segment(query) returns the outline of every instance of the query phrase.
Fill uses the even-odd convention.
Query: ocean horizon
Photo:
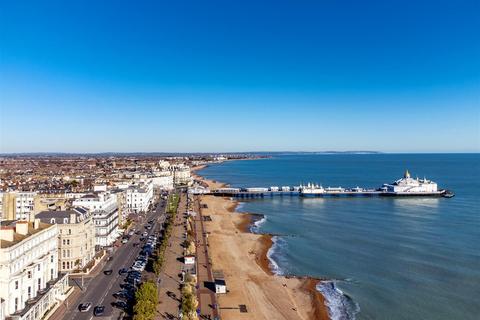
[[[362,187],[375,188],[400,178],[406,169],[414,176],[425,177],[438,183],[439,188],[450,189],[457,195],[453,198],[322,198],[306,199],[292,196],[242,200],[237,211],[262,214],[264,218],[257,221],[252,228],[254,232],[278,234],[274,239],[274,244],[268,254],[273,271],[279,274],[305,275],[329,280],[320,283],[317,288],[325,297],[332,319],[476,319],[480,311],[478,300],[480,292],[480,228],[478,191],[480,186],[480,154],[383,154],[352,154],[284,155],[250,161],[232,161],[211,165],[197,172],[206,178],[224,182],[236,187],[250,187],[291,186],[309,182],[335,187]]]

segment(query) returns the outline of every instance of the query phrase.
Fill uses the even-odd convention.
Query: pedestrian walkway
[[[214,280],[211,267],[211,262],[209,258],[207,236],[205,228],[199,200],[196,197],[194,207],[197,214],[194,219],[195,231],[196,252],[197,274],[198,284],[197,297],[199,302],[200,318],[209,319],[214,319],[218,317],[217,302],[216,298]]]
[[[160,276],[159,303],[157,307],[158,314],[156,319],[178,319],[179,311],[181,303],[181,293],[180,289],[181,283],[181,273],[183,265],[183,250],[182,243],[184,240],[183,236],[185,231],[184,227],[186,220],[183,213],[186,211],[186,199],[185,194],[181,193],[180,200],[175,221],[169,241],[169,245],[166,250],[165,259],[165,264],[162,272]]]

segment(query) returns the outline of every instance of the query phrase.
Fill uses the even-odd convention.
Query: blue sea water
[[[451,199],[441,198],[317,198],[281,197],[247,200],[241,206],[241,211],[265,214],[265,219],[256,228],[258,232],[279,234],[269,254],[278,273],[305,275],[331,279],[316,287],[325,295],[333,319],[473,319],[480,319],[480,154],[333,154],[328,155],[288,155],[252,161],[233,161],[207,167],[199,173],[207,178],[225,182],[238,187],[296,185],[310,181],[320,183],[324,186],[365,187],[377,187],[401,177],[407,168],[413,176],[426,177],[437,182],[441,188],[453,190],[457,196]]]

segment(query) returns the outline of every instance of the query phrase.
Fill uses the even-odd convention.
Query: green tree
[[[158,302],[157,287],[155,283],[151,281],[146,281],[148,282],[143,283],[140,287],[136,292],[135,296],[134,317],[135,320],[150,320],[154,319],[156,311],[156,306]]]

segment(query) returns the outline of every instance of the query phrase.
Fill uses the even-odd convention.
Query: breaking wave
[[[316,289],[321,292],[325,299],[325,303],[328,309],[329,316],[333,320],[353,320],[357,319],[355,315],[360,311],[359,305],[352,300],[352,299],[336,286],[335,281],[322,281],[316,285]]]
[[[283,271],[276,262],[273,257],[278,251],[281,244],[280,243],[280,239],[277,235],[272,238],[273,243],[271,247],[267,253],[267,259],[268,257],[270,263],[270,267],[273,273],[277,275],[283,275]]]
[[[250,231],[253,233],[258,233],[260,229],[261,226],[265,223],[267,219],[265,215],[262,215],[262,217],[254,222],[252,226]]]

